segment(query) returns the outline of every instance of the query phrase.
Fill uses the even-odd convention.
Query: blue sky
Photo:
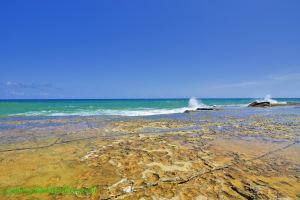
[[[249,1],[233,0],[224,1],[208,0],[183,1],[169,0],[132,0],[84,1],[69,0],[33,1],[12,0],[0,2],[0,98],[133,98],[204,97],[260,97],[270,93],[275,97],[300,97],[300,0],[253,0]]]

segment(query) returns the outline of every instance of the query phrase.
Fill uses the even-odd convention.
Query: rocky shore
[[[2,193],[0,199],[144,199],[200,200],[209,199],[300,199],[300,115],[294,114],[280,114],[264,115],[254,114],[243,117],[231,116],[195,115],[191,113],[183,118],[162,118],[88,117],[29,119],[25,120],[12,118],[0,121],[1,132],[0,155],[0,190],[10,187],[34,187],[61,186],[66,185],[79,188],[97,186],[98,192],[93,195],[79,195],[21,194],[8,196]]]

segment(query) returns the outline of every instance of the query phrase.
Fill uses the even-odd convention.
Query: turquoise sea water
[[[65,116],[78,115],[82,116],[105,115],[141,116],[166,114],[179,113],[183,112],[188,109],[199,107],[212,106],[214,105],[222,107],[245,107],[250,103],[257,99],[248,98],[222,99],[206,98],[204,99],[150,99],[122,99],[102,100],[90,99],[82,100],[0,100],[0,116]],[[279,98],[277,99],[273,99],[279,102],[300,102],[300,98]]]

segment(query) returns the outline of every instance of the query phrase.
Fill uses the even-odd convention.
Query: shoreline
[[[196,113],[141,117],[104,116],[42,117],[25,118],[0,120],[0,134],[1,138],[0,149],[0,190],[10,187],[30,188],[50,186],[54,187],[89,188],[97,185],[97,193],[91,195],[81,194],[30,194],[37,199],[53,198],[60,199],[209,199],[246,199],[287,198],[296,199],[300,197],[299,191],[300,183],[300,110],[291,108],[285,109],[256,109],[205,111]],[[27,194],[15,194],[8,197],[0,195],[0,199],[28,198]]]

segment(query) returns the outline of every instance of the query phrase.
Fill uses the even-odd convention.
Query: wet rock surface
[[[0,199],[163,199],[196,199],[300,199],[300,114],[251,114],[243,116],[235,115],[212,115],[204,113],[200,116],[196,114],[181,116],[153,118],[136,118],[116,117],[112,118],[92,117],[52,118],[24,120],[12,118],[0,121],[1,124],[10,124],[9,128],[0,129],[1,144],[0,149],[0,191],[8,187],[24,187],[28,188],[66,185],[79,188],[97,186],[98,192],[93,195],[74,195],[22,194],[7,196],[0,194]]]
[[[219,110],[219,108],[211,107],[206,107],[208,108],[204,107],[206,108],[197,108],[194,110],[185,110],[184,113],[187,113],[201,111],[208,111]]]
[[[258,102],[256,101],[251,103],[247,106],[250,107],[270,107],[271,105],[271,103],[269,102]]]

